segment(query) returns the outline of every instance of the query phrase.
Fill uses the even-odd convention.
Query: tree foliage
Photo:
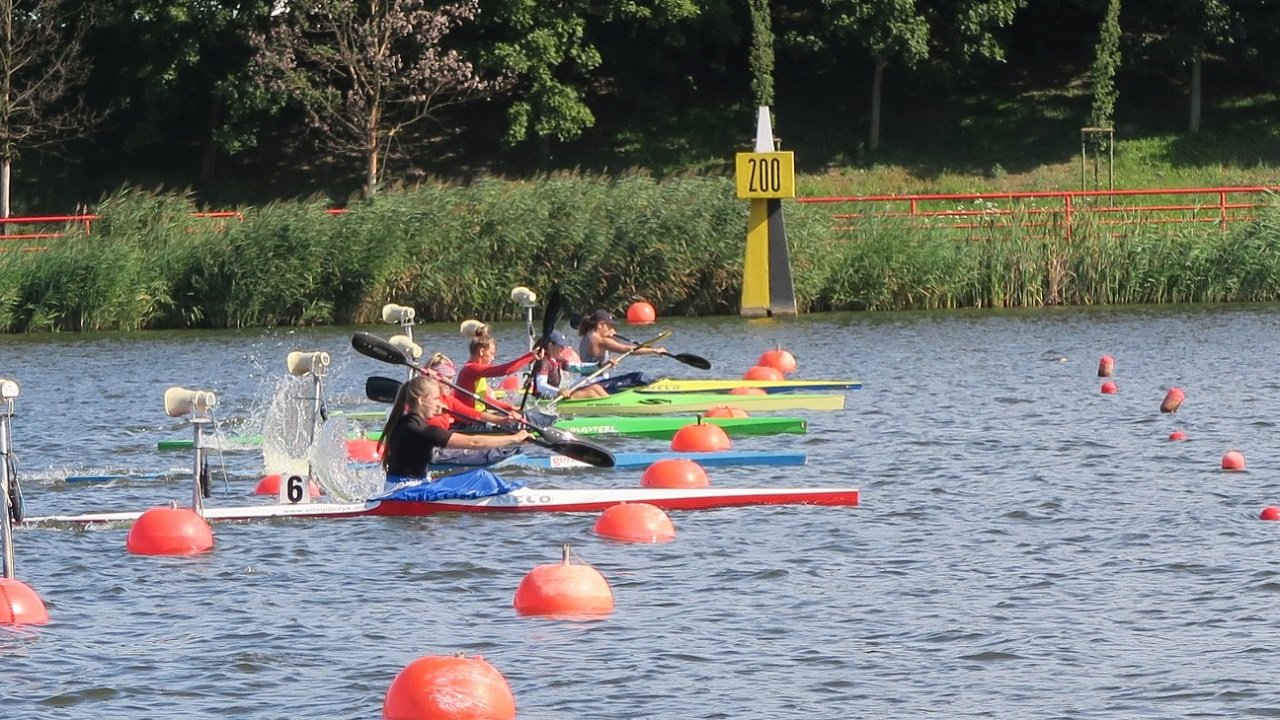
[[[1120,0],[1109,0],[1108,7],[1101,24],[1095,59],[1092,72],[1092,105],[1090,122],[1093,127],[1102,128],[1112,127],[1117,96],[1115,76],[1121,60],[1120,49],[1121,30],[1119,21],[1120,9]]]

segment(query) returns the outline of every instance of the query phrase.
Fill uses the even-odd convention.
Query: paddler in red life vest
[[[548,337],[547,349],[533,366],[535,394],[542,399],[560,398],[565,399],[600,398],[608,395],[604,388],[597,383],[593,383],[571,390],[566,388],[564,371],[582,374],[588,374],[617,365],[613,359],[598,363],[575,363],[569,361],[561,355],[570,342],[561,331],[553,331]]]
[[[457,371],[452,360],[442,353],[436,351],[429,361],[427,370],[424,374],[446,382],[441,384],[441,398],[445,411],[426,420],[429,425],[449,430],[472,431],[484,429],[485,425],[503,426],[518,418],[518,412],[508,416],[475,409],[472,404],[455,392],[447,383],[455,383]]]
[[[515,406],[497,399],[489,389],[488,378],[500,378],[513,373],[532,362],[535,358],[532,352],[526,353],[510,361],[497,365],[493,364],[497,349],[496,339],[489,334],[487,326],[482,325],[476,332],[469,344],[470,358],[458,373],[456,384],[463,389],[487,400],[492,405],[510,412],[516,412]],[[477,410],[484,410],[485,404],[477,399],[473,407]]]

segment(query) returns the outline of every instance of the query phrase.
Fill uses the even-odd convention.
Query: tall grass
[[[526,181],[483,180],[465,185],[439,182],[382,194],[339,215],[327,214],[324,201],[311,199],[238,209],[237,218],[196,218],[190,197],[126,189],[102,201],[91,233],[73,224],[45,252],[0,252],[0,328],[7,332],[318,324],[369,322],[387,301],[413,305],[423,319],[513,319],[519,311],[508,299],[511,286],[523,284],[544,292],[559,284],[581,312],[597,306],[621,309],[634,297],[645,297],[666,314],[731,313],[739,303],[747,208],[726,178],[691,176],[657,180],[639,173],[616,178],[563,174]],[[838,225],[821,205],[785,204],[798,305],[804,310],[883,310],[1090,304],[1280,300],[1280,206],[1271,203],[1253,221],[1222,230],[1216,224],[1152,225],[1110,214],[1111,225],[1078,213],[1069,240],[1061,227],[1039,227],[1030,222],[988,223],[957,237],[940,219],[935,226],[876,214]]]

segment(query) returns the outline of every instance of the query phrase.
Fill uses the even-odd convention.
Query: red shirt
[[[476,362],[467,362],[458,372],[456,385],[463,389],[486,399],[490,404],[509,411],[516,410],[515,406],[497,399],[493,396],[488,387],[487,378],[506,376],[526,365],[533,360],[533,353],[529,352],[503,364],[491,364],[487,365]],[[477,400],[474,406],[477,410],[484,409],[484,404]]]
[[[457,416],[461,416],[466,419],[478,422],[482,421],[480,414],[469,404],[458,397],[450,390],[446,388],[441,398],[446,411],[429,419],[426,424],[444,429],[450,429],[457,421]]]

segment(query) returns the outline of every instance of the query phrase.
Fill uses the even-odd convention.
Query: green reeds
[[[438,182],[384,193],[335,215],[320,198],[238,209],[232,217],[196,217],[189,197],[127,189],[103,200],[92,228],[71,224],[41,252],[0,252],[0,328],[7,332],[358,323],[373,321],[387,301],[413,305],[423,320],[515,319],[520,311],[508,298],[513,285],[526,285],[544,293],[558,283],[582,313],[596,306],[621,310],[636,296],[647,298],[665,315],[734,313],[739,301],[748,204],[736,198],[727,178],[690,176],[656,180],[641,173],[615,178],[564,174],[523,181],[486,179],[464,185]],[[1069,234],[1060,216],[1029,208],[952,217],[905,217],[874,213],[836,222],[831,207],[785,202],[786,221],[798,304],[803,311],[931,309],[1088,304],[1261,301],[1280,299],[1280,209],[1271,203],[1252,222],[1159,224],[1122,212],[1073,214]]]

